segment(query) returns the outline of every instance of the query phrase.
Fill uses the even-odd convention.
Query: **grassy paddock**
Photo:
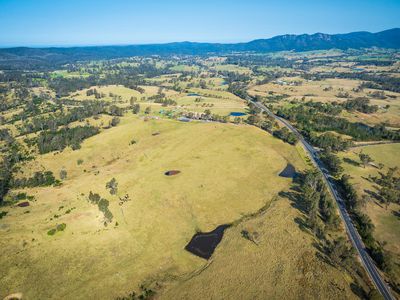
[[[67,170],[67,178],[60,187],[47,187],[26,189],[27,194],[35,196],[36,201],[26,208],[8,208],[8,215],[2,219],[0,230],[2,237],[0,244],[3,254],[0,258],[0,298],[14,291],[23,292],[27,298],[40,299],[76,299],[99,298],[113,299],[117,296],[137,289],[142,282],[158,276],[180,276],[194,271],[204,266],[205,262],[185,251],[184,247],[197,230],[209,231],[218,225],[231,222],[246,214],[256,211],[275,197],[277,193],[290,185],[290,180],[276,176],[289,162],[300,168],[304,165],[297,148],[289,145],[252,126],[212,123],[182,123],[170,120],[151,120],[146,122],[135,116],[122,117],[120,125],[105,131],[84,141],[80,150],[74,151],[67,149],[60,154],[48,153],[22,167],[22,176],[30,176],[34,170],[51,170],[58,176],[60,169]],[[97,193],[110,201],[109,208],[113,215],[113,221],[106,228],[103,224],[103,214],[86,199],[90,191]],[[118,183],[118,195],[110,195],[104,186],[114,176]],[[68,225],[65,230],[50,236],[46,233],[60,223]],[[176,169],[183,171],[178,176],[169,178],[163,175],[165,170]],[[127,195],[131,200],[119,206],[120,199]]]
[[[376,145],[354,148],[350,151],[339,155],[344,159],[343,166],[345,170],[344,172],[352,176],[351,180],[358,192],[359,196],[367,194],[366,191],[378,192],[377,185],[367,180],[369,175],[378,176],[379,172],[386,173],[389,167],[400,167],[400,163],[398,156],[400,149],[400,144],[386,144],[384,145]],[[387,209],[376,200],[367,203],[365,210],[375,226],[375,232],[374,237],[382,243],[387,243],[384,248],[393,254],[397,263],[396,270],[397,278],[400,278],[400,268],[397,266],[400,261],[400,220],[397,214],[400,210],[400,206],[396,204],[390,204]],[[381,170],[371,166],[363,167],[358,157],[362,149],[363,153],[369,154],[377,166],[380,162],[386,166]]]

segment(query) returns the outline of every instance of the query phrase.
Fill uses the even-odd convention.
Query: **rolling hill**
[[[259,39],[244,43],[225,44],[215,43],[179,42],[159,44],[112,46],[62,47],[40,48],[18,47],[0,49],[0,67],[5,68],[14,68],[20,66],[44,66],[57,65],[75,61],[119,58],[133,56],[158,55],[196,55],[223,54],[235,52],[254,52],[263,53],[279,51],[299,51],[322,50],[335,48],[338,49],[347,49],[352,48],[356,49],[373,47],[388,48],[400,48],[400,28],[396,28],[376,33],[364,32],[355,32],[344,34],[326,34],[322,33],[295,35],[290,34],[277,36],[267,39]]]

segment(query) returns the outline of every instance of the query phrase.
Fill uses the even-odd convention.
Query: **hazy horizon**
[[[244,43],[259,39],[267,39],[275,37],[280,35],[273,35],[275,36],[261,37],[255,38],[250,40],[230,41],[196,41],[190,40],[170,41],[160,42],[138,43],[108,43],[86,44],[55,44],[23,45],[0,45],[0,49],[9,48],[17,48],[21,47],[34,48],[59,48],[82,47],[90,47],[113,46],[121,46],[144,45],[157,44],[180,43],[186,42],[197,43],[219,43],[223,44],[236,43]],[[330,34],[346,34],[352,32],[339,32],[335,33],[317,32],[312,32],[308,33],[306,32],[302,34],[310,35],[319,33]],[[382,30],[383,31],[395,29],[398,29],[398,27],[393,27],[395,28],[390,28]],[[286,33],[282,35],[289,35],[293,33]],[[365,30],[361,30],[358,32],[365,32]],[[295,35],[301,35],[300,34],[293,34]],[[376,32],[370,32],[375,34]]]

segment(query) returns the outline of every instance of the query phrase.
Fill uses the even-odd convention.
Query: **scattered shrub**
[[[53,236],[56,232],[56,229],[52,228],[54,229],[50,229],[47,233],[49,236]]]
[[[59,231],[64,231],[66,227],[66,224],[64,223],[60,223],[62,224],[58,224],[56,228],[58,232]]]

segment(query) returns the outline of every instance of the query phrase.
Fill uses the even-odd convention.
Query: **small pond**
[[[211,232],[203,233],[200,232],[195,234],[185,248],[185,249],[193,254],[205,259],[209,259],[213,253],[215,249],[222,239],[224,232],[226,228],[231,226],[226,224],[219,226]]]
[[[296,175],[297,174],[295,168],[292,164],[287,164],[287,165],[284,170],[279,173],[279,176],[287,178],[294,178]]]
[[[167,171],[163,174],[167,176],[171,176],[179,174],[181,171],[177,170],[171,170]]]
[[[246,113],[240,112],[232,112],[231,111],[230,116],[242,116],[246,115]]]
[[[188,96],[198,96],[196,97],[200,96],[202,96],[196,93],[188,93]]]

